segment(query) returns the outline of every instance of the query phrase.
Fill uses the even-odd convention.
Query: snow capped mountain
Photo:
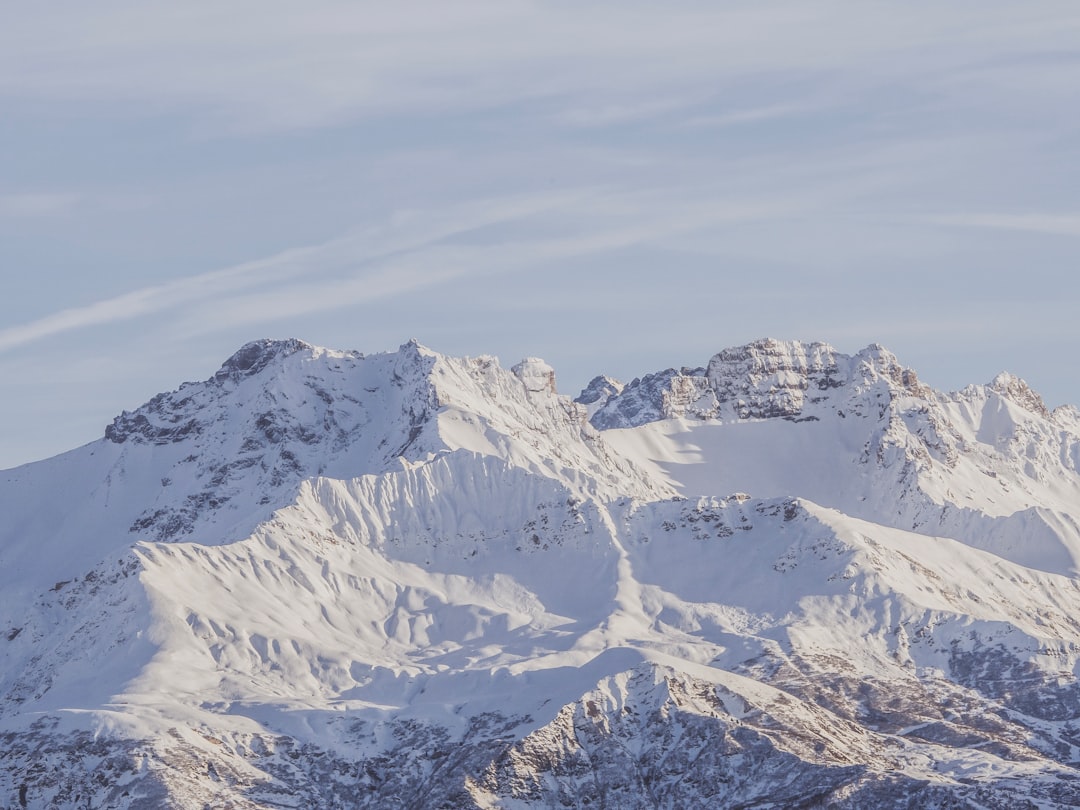
[[[1011,374],[953,393],[935,392],[880,345],[849,356],[824,345],[764,340],[720,352],[701,368],[667,369],[624,384],[598,376],[575,401],[558,394],[554,369],[533,357],[505,370],[492,358],[447,358],[410,341],[394,353],[364,356],[287,340],[244,345],[210,380],[184,385],[114,419],[101,441],[0,475],[0,807],[780,807],[1080,807],[1080,410],[1048,410],[1037,394]]]
[[[1073,573],[1080,568],[1080,534],[1075,518],[1080,497],[1080,425],[1076,408],[1061,408],[1051,414],[1024,382],[1004,373],[987,386],[973,386],[953,395],[931,391],[882,346],[872,346],[850,357],[827,346],[765,340],[716,354],[706,369],[669,369],[632,382],[593,411],[592,421],[623,455],[643,465],[685,495],[711,495],[743,489],[757,496],[797,495],[883,525],[956,538],[1030,567]]]

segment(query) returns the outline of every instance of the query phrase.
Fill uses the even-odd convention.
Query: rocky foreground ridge
[[[847,356],[826,345],[765,340],[722,351],[702,367],[667,369],[624,384],[599,376],[574,400],[557,393],[553,369],[532,357],[506,371],[492,358],[449,358],[411,342],[388,355],[329,350],[292,340],[246,344],[208,381],[186,384],[116,418],[100,441],[0,476],[0,807],[414,807],[842,807],[1055,808],[1080,806],[1080,411],[1054,410],[1011,374],[953,393],[935,392],[880,345]]]

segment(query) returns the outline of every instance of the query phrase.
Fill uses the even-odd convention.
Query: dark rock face
[[[129,440],[149,444],[163,445],[180,442],[199,433],[201,428],[195,419],[189,419],[176,423],[163,425],[151,423],[146,413],[132,413],[124,412],[113,421],[105,430],[105,438],[119,445]],[[157,404],[153,400],[147,407],[152,408]]]
[[[88,732],[64,733],[55,731],[56,721],[43,720],[21,733],[0,733],[0,748],[12,777],[10,790],[0,789],[0,806],[15,808],[69,808],[102,807],[138,810],[177,806],[162,773],[145,769],[140,743],[95,735]]]
[[[553,722],[523,739],[491,764],[475,783],[484,798],[521,802],[529,806],[651,808],[708,807],[751,807],[768,803],[788,807],[810,807],[826,802],[840,786],[856,781],[868,768],[859,764],[826,764],[803,758],[756,725],[755,720],[769,721],[762,713],[736,721],[726,710],[723,693],[711,684],[683,678],[669,678],[654,687],[649,670],[632,675],[620,708],[592,693],[562,710]]]
[[[135,412],[123,412],[105,429],[105,439],[120,444],[128,441],[159,445],[181,442],[201,433],[204,428],[197,416],[200,403],[195,401],[192,396],[199,384],[187,383],[177,391],[159,394]],[[227,360],[215,375],[202,385],[221,386],[255,376],[272,364],[300,351],[313,349],[310,345],[296,339],[280,340],[263,339],[246,344]]]
[[[493,712],[472,717],[458,732],[419,720],[391,720],[380,726],[390,745],[378,754],[362,753],[375,728],[369,722],[341,717],[334,735],[340,744],[332,749],[275,733],[244,734],[227,738],[176,733],[164,741],[128,740],[60,730],[55,719],[42,719],[23,732],[0,734],[6,765],[0,793],[9,806],[138,810],[160,807],[227,806],[247,810],[285,806],[373,808],[400,807],[459,809],[501,807],[675,809],[680,808],[844,808],[848,810],[1021,810],[1080,807],[1080,782],[1063,774],[1014,779],[935,782],[903,773],[907,724],[937,710],[931,693],[824,679],[814,684],[819,702],[828,702],[845,692],[857,699],[844,701],[867,727],[880,726],[885,733],[870,732],[826,708],[801,715],[781,692],[773,705],[754,706],[720,686],[648,664],[607,680],[539,725],[528,716],[507,717]],[[990,704],[966,703],[965,727],[942,721],[919,724],[917,740],[959,748],[999,745],[1002,758],[1022,762],[1025,727],[998,718]],[[966,694],[955,689],[944,708],[950,712]]]
[[[647,423],[665,418],[665,399],[676,385],[675,380],[683,377],[674,369],[668,369],[640,378],[636,378],[626,385],[624,389],[616,394],[608,396],[606,403],[592,418],[592,424],[599,429],[607,429]]]
[[[163,542],[190,535],[198,524],[227,505],[230,511],[257,510],[306,479],[323,473],[327,465],[357,445],[366,446],[373,420],[385,420],[375,451],[379,465],[414,451],[424,429],[438,407],[438,398],[425,373],[431,361],[414,341],[404,345],[396,355],[387,356],[388,373],[367,382],[366,359],[358,352],[337,352],[330,355],[297,339],[255,341],[242,346],[208,381],[184,383],[178,390],[157,395],[133,412],[123,412],[105,430],[107,441],[136,448],[150,446],[171,448],[175,462],[161,486],[170,488],[161,505],[150,505],[130,523],[129,532]],[[385,409],[386,401],[393,400],[393,408]]]
[[[992,699],[998,700],[1011,709],[1041,720],[1067,722],[1080,720],[1080,684],[1076,680],[1052,681],[1031,662],[1022,660],[1003,645],[973,650],[962,650],[954,644],[949,660],[953,676],[957,681]]]
[[[230,380],[234,381],[257,374],[273,362],[302,350],[311,350],[312,346],[298,339],[277,340],[261,339],[244,345],[226,361],[213,378],[219,381]]]
[[[624,389],[626,385],[603,375],[594,377],[574,401],[587,406],[597,404],[601,406]]]

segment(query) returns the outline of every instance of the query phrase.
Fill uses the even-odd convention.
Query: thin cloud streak
[[[941,215],[927,218],[923,221],[937,225],[959,227],[996,229],[1071,236],[1080,236],[1080,214],[1059,214],[1037,213],[1021,214],[999,213],[962,213]]]
[[[583,235],[563,236],[549,235],[528,239],[503,240],[477,245],[438,244],[430,243],[404,254],[385,257],[343,278],[307,282],[211,301],[187,314],[176,332],[181,337],[191,337],[242,324],[265,323],[363,305],[385,298],[411,293],[464,278],[514,274],[562,260],[663,241],[704,228],[769,218],[792,212],[792,202],[775,203],[757,202],[743,204],[710,202],[671,204],[664,216],[658,216],[653,205],[632,208],[632,197],[583,199],[579,211],[559,210],[560,215],[575,214],[583,218],[589,211],[620,212],[614,223],[583,228]]]
[[[789,118],[821,110],[828,105],[823,103],[818,105],[806,104],[776,104],[733,110],[722,114],[693,116],[680,121],[675,127],[682,129],[721,129],[736,126],[752,124],[784,118]]]
[[[0,352],[67,332],[122,322],[164,312],[175,313],[184,335],[204,334],[245,323],[260,323],[336,309],[412,292],[462,277],[516,271],[550,261],[651,243],[658,245],[723,224],[781,219],[841,202],[880,182],[864,167],[856,178],[827,184],[814,172],[774,188],[769,196],[757,199],[719,200],[706,189],[698,200],[678,199],[685,194],[662,189],[620,193],[614,189],[588,188],[468,201],[441,211],[399,211],[384,222],[366,226],[320,244],[295,248],[261,259],[144,288],[81,307],[70,308],[0,332]],[[548,213],[575,224],[581,235],[505,241],[471,248],[438,245],[440,241],[499,223],[544,218]]]
[[[297,266],[314,252],[327,246],[288,251],[270,258],[230,268],[189,277],[173,282],[143,288],[85,306],[69,308],[25,324],[0,330],[0,352],[5,351],[66,332],[128,320],[176,308],[208,296],[256,283]]]
[[[447,212],[400,212],[384,224],[368,227],[317,245],[291,249],[272,256],[224,269],[186,277],[173,282],[150,286],[84,306],[69,308],[21,325],[0,330],[0,352],[75,330],[116,323],[185,307],[247,289],[270,286],[297,278],[372,261],[403,251],[415,250],[429,243],[476,228],[536,213],[583,198],[596,192],[575,191],[566,193],[492,199],[460,205]]]
[[[31,217],[50,216],[65,213],[80,203],[83,199],[82,195],[71,192],[30,192],[24,193],[0,195],[0,217]]]
[[[339,2],[266,13],[264,4],[238,2],[223,8],[198,3],[151,9],[127,1],[95,4],[92,11],[71,7],[60,20],[54,12],[18,14],[0,35],[0,94],[15,98],[135,102],[152,98],[154,104],[189,110],[227,130],[246,131],[332,125],[370,115],[486,109],[530,100],[556,104],[571,122],[587,123],[590,109],[601,119],[646,113],[677,92],[697,94],[747,76],[839,70],[854,63],[875,83],[925,81],[978,63],[989,52],[1002,59],[1072,47],[1070,24],[1079,19],[1074,6],[1055,2],[1034,4],[984,3],[974,26],[968,9],[905,7],[824,2],[811,5],[799,1],[765,5],[725,4],[670,7],[579,5],[571,15],[557,5],[538,2],[468,2],[452,7],[430,2],[399,9]],[[1028,82],[1052,87],[1055,65],[1034,66]],[[971,81],[999,86],[1011,78],[994,72],[970,73]],[[1054,92],[1069,98],[1070,88],[1057,86]]]

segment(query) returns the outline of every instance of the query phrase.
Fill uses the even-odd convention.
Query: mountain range
[[[721,351],[699,367],[669,368],[625,383],[599,375],[575,399],[558,394],[554,369],[533,357],[504,370],[494,357],[452,358],[410,341],[395,352],[367,355],[316,347],[295,339],[249,342],[207,380],[183,385],[115,418],[99,441],[0,475],[0,808],[97,808],[1063,808],[1080,804],[1080,409],[1050,409],[1026,383],[1009,373],[956,392],[936,392],[881,345],[847,356],[825,344],[761,340]]]

